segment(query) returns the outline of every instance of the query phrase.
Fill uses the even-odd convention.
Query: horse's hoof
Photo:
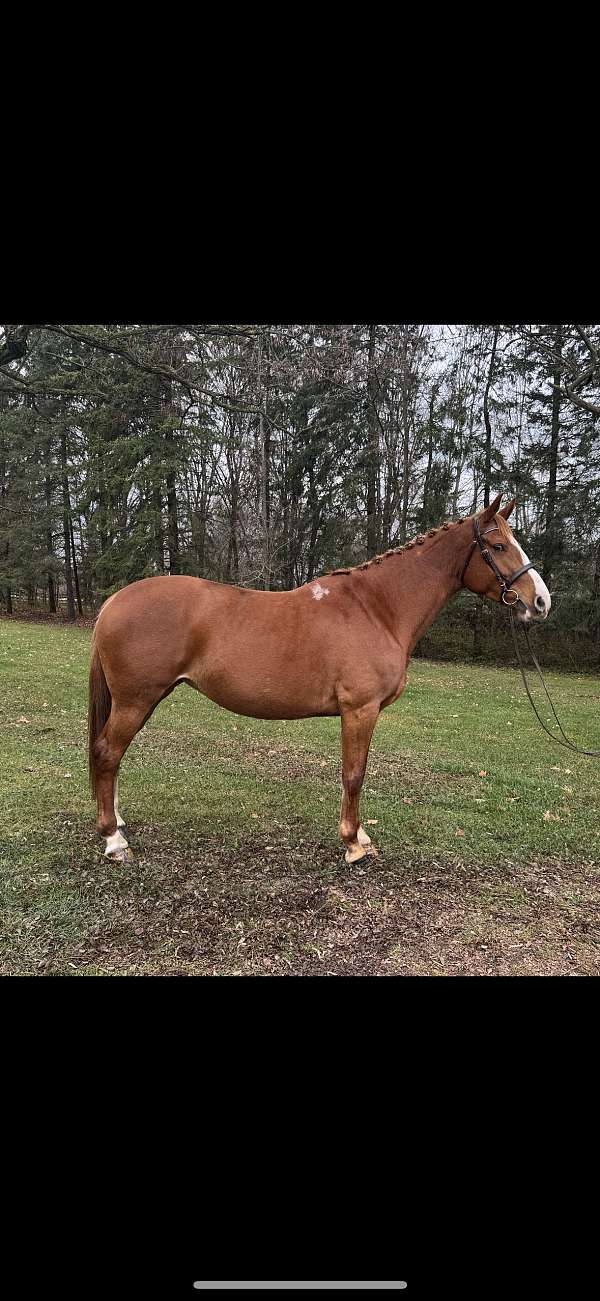
[[[377,857],[379,852],[369,836],[364,830],[362,826],[359,826],[357,832],[357,841],[359,846],[365,850],[368,855]]]
[[[368,851],[366,847],[358,846],[352,849],[347,849],[345,853],[345,860],[347,864],[353,864],[360,861],[367,856]]]
[[[115,850],[104,856],[111,860],[123,862],[126,861],[133,861],[134,856],[130,847]]]

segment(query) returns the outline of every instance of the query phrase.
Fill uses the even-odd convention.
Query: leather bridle
[[[559,737],[550,730],[538,710],[531,693],[518,643],[513,608],[519,602],[526,608],[526,604],[511,585],[516,579],[533,567],[533,562],[526,563],[508,577],[501,573],[483,539],[487,534],[496,530],[496,524],[481,533],[478,519],[474,516],[473,521],[474,538],[469,548],[460,579],[462,586],[469,563],[477,546],[485,562],[493,572],[501,587],[501,599],[509,608],[511,630],[518,662],[528,698],[540,725],[553,741],[581,754],[600,758],[600,750],[585,749],[572,742],[563,729],[545,683],[541,669],[531,644],[528,629],[524,627],[524,633],[532,660],[561,734]],[[507,600],[508,595],[513,595],[514,600]]]
[[[503,603],[510,607],[514,606],[519,602],[526,607],[526,603],[522,599],[517,591],[511,586],[514,581],[535,566],[532,561],[521,566],[508,577],[504,576],[499,569],[489,549],[485,546],[483,539],[487,534],[496,530],[497,524],[481,533],[478,518],[474,516],[473,521],[474,538],[470,546],[460,578],[461,585],[463,584],[466,572],[474,551],[477,546],[486,564],[493,572],[501,588],[501,598]],[[511,601],[507,599],[510,594],[515,598]]]

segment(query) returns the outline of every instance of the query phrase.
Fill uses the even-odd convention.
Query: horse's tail
[[[92,652],[89,676],[88,733],[88,755],[90,788],[95,797],[97,779],[95,749],[95,742],[103,729],[111,711],[112,698],[101,663],[96,643],[94,638],[92,645]]]

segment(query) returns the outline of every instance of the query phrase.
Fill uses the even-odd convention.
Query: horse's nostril
[[[543,611],[545,608],[545,600],[543,596],[537,595],[535,599],[535,605],[538,610]]]

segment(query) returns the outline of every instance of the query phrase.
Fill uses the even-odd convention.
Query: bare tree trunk
[[[165,477],[167,506],[169,569],[170,574],[179,574],[181,570],[178,515],[176,491],[176,473],[173,464],[173,452],[175,439],[173,431],[169,424],[164,435],[167,451],[168,468]],[[175,415],[172,386],[171,381],[166,381],[163,390],[161,404],[163,417],[168,421]],[[169,357],[169,364],[173,365],[176,357],[170,352]]]
[[[459,508],[458,504],[460,495],[462,475],[465,463],[465,458],[461,456],[457,462],[454,488],[452,496],[452,505],[451,514],[455,519],[459,513]]]
[[[78,526],[80,547],[82,602],[84,606],[93,607],[94,601],[93,593],[90,582],[90,567],[88,561],[88,553],[85,546],[85,537],[89,538],[89,528],[88,519],[86,514],[78,514],[77,518]]]
[[[49,437],[46,441],[45,452],[46,475],[45,480],[45,492],[47,515],[46,544],[48,556],[53,556],[53,538],[51,522],[52,496],[52,487],[50,474],[51,460],[51,441]],[[57,609],[55,583],[52,571],[49,570],[47,576],[47,587],[49,607],[51,612],[55,613]]]
[[[7,455],[3,436],[0,441],[0,505],[4,502],[7,492],[6,476],[7,474]],[[7,584],[3,592],[7,613],[12,615],[12,597],[10,584]],[[6,565],[8,568],[8,558],[10,547],[10,541],[7,539],[4,553]],[[0,394],[0,412],[4,409],[7,404],[4,394]]]
[[[282,436],[281,449],[281,532],[282,546],[281,551],[282,559],[281,570],[283,587],[289,586],[286,580],[290,567],[290,548],[291,544],[290,533],[290,507],[288,441],[288,433],[287,428]]]
[[[70,527],[70,535],[72,555],[73,572],[76,594],[78,612],[80,616],[83,616],[83,610],[80,591],[79,580],[76,558],[74,535],[72,517],[69,518]]]
[[[63,530],[65,578],[67,597],[67,613],[69,621],[74,621],[76,616],[75,609],[71,560],[70,525],[70,502],[67,461],[67,442],[66,427],[62,424],[60,440],[63,502]]]
[[[483,410],[486,433],[485,452],[484,493],[484,507],[488,506],[490,502],[491,462],[492,432],[489,411],[489,394],[492,382],[499,327],[495,325],[493,343],[487,380],[484,393]]]
[[[178,575],[181,571],[181,564],[179,544],[179,532],[175,478],[174,473],[166,476],[167,496],[167,509],[169,526],[168,531],[169,561],[169,573]]]
[[[521,526],[521,514],[523,510],[523,506],[520,500],[521,458],[523,415],[525,404],[526,387],[523,385],[521,400],[518,409],[517,432],[517,449],[514,469],[516,494],[518,499],[516,504],[515,513],[515,522],[514,526],[517,531]]]
[[[98,513],[99,517],[98,526],[101,558],[104,560],[109,550],[108,517],[108,496],[106,483],[105,464],[104,431],[101,427],[98,436]],[[110,585],[110,577],[102,566],[102,583],[105,587]]]
[[[164,539],[162,515],[162,498],[160,485],[155,482],[152,489],[153,517],[154,558],[159,574],[165,574],[165,569]]]
[[[403,473],[400,524],[400,539],[403,544],[407,537],[407,527],[410,486],[410,404],[411,370],[409,356],[409,326],[403,326],[402,331],[403,351],[402,370],[400,379],[401,387],[402,460],[402,467]]]
[[[309,503],[311,524],[310,535],[308,560],[306,581],[311,582],[314,575],[316,559],[316,545],[320,523],[320,510],[314,482],[314,471],[312,467],[309,467],[308,475],[309,479]]]
[[[592,587],[594,602],[592,609],[592,616],[590,622],[590,629],[597,643],[600,632],[600,542],[598,542],[595,551],[595,563]]]
[[[366,467],[367,488],[366,497],[367,523],[367,557],[375,556],[379,548],[379,536],[377,502],[377,492],[379,473],[379,431],[376,404],[378,386],[375,364],[376,328],[371,324],[369,331],[367,391],[367,425],[368,433]]]
[[[237,585],[239,581],[239,559],[237,538],[238,520],[238,504],[239,482],[233,478],[231,485],[231,504],[229,524],[228,552],[225,578],[227,582],[232,582]]]
[[[270,336],[267,332],[265,368],[265,375],[259,419],[261,470],[261,509],[263,536],[263,582],[265,590],[270,590],[272,586],[271,535],[270,461],[271,452],[270,445],[270,426],[268,418],[268,397],[270,374]],[[262,350],[263,344],[261,339],[259,346],[258,381],[260,393],[262,379]]]
[[[201,470],[199,509],[195,510],[195,542],[198,568],[200,576],[205,576],[206,568],[207,513],[209,497],[206,464],[203,458]]]
[[[553,385],[549,474],[547,500],[546,527],[544,543],[542,575],[546,583],[550,583],[556,548],[556,517],[557,475],[560,417],[560,394],[561,366],[558,361],[552,372]],[[562,357],[563,328],[561,324],[557,328],[554,344],[554,350],[558,356]]]
[[[430,394],[428,421],[428,457],[424,480],[422,514],[423,527],[427,528],[436,523],[431,517],[429,498],[433,455],[434,421],[435,402],[437,394],[436,388],[433,383]]]

